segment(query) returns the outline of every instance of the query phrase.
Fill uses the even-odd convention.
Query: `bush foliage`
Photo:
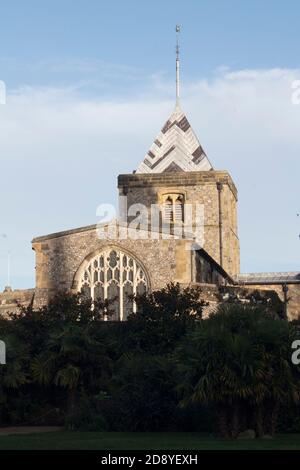
[[[9,319],[0,316],[0,336],[7,344],[7,365],[0,367],[0,425],[51,424],[64,424],[69,429],[121,431],[214,431],[225,437],[236,438],[239,432],[249,428],[254,429],[258,437],[264,434],[274,434],[279,419],[279,427],[288,431],[299,430],[299,367],[291,363],[291,344],[297,333],[294,326],[272,314],[270,306],[247,304],[232,301],[220,305],[216,314],[203,321],[202,316],[205,303],[199,299],[201,291],[195,288],[183,288],[171,283],[166,288],[136,298],[137,313],[130,315],[127,322],[102,321],[106,316],[110,317],[110,303],[92,302],[79,295],[59,294],[46,307],[36,310],[32,306],[22,309],[20,315],[10,315]],[[283,416],[292,416],[287,424]]]

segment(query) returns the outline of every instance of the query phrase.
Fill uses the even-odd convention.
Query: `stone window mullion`
[[[83,269],[79,290],[88,290],[88,294],[94,301],[97,295],[97,285],[100,284],[103,295],[103,299],[107,299],[109,296],[113,295],[113,291],[117,288],[118,296],[116,301],[115,308],[119,315],[119,319],[123,322],[128,313],[125,309],[128,302],[126,291],[129,285],[131,286],[133,295],[137,295],[138,291],[138,286],[142,282],[147,290],[147,286],[146,275],[139,263],[133,258],[119,250],[113,249],[106,249],[90,261],[88,265]],[[132,309],[136,313],[136,304],[133,301]],[[98,275],[95,281],[95,273],[98,272]],[[107,314],[103,319],[108,320]],[[116,277],[116,270],[120,271]],[[112,273],[108,277],[108,271]]]

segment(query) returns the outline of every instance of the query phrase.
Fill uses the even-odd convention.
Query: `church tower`
[[[187,223],[184,216],[186,206],[193,206],[192,225],[196,226],[196,207],[202,207],[203,227],[203,249],[231,276],[236,276],[240,271],[240,261],[237,219],[237,190],[231,177],[227,171],[220,171],[214,170],[210,162],[180,105],[179,94],[179,49],[178,36],[180,29],[177,25],[176,70],[176,103],[175,108],[157,136],[141,163],[133,174],[119,175],[118,181],[119,195],[127,197],[127,208],[135,204],[142,204],[147,207],[150,215],[152,205],[158,205],[161,209],[162,224],[167,222],[174,226]]]

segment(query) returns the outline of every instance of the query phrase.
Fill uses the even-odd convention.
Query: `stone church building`
[[[228,171],[215,170],[203,149],[177,99],[175,108],[137,169],[133,174],[121,174],[118,178],[118,188],[120,199],[119,219],[109,223],[92,225],[33,238],[32,246],[36,256],[36,288],[27,290],[11,290],[8,286],[0,296],[0,312],[16,310],[18,303],[26,305],[31,302],[37,307],[43,305],[58,291],[83,291],[93,298],[114,298],[114,320],[125,320],[134,307],[130,295],[164,287],[169,282],[179,282],[182,286],[200,285],[205,299],[213,306],[217,304],[217,294],[220,286],[230,286],[235,289],[275,291],[284,302],[289,319],[297,318],[300,313],[300,273],[275,273],[241,274],[237,211],[238,191]]]

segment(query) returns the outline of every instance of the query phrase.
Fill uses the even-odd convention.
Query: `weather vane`
[[[176,101],[177,105],[179,101],[180,89],[180,64],[179,55],[180,51],[179,40],[179,36],[181,29],[180,25],[177,24],[175,29],[176,31]]]

